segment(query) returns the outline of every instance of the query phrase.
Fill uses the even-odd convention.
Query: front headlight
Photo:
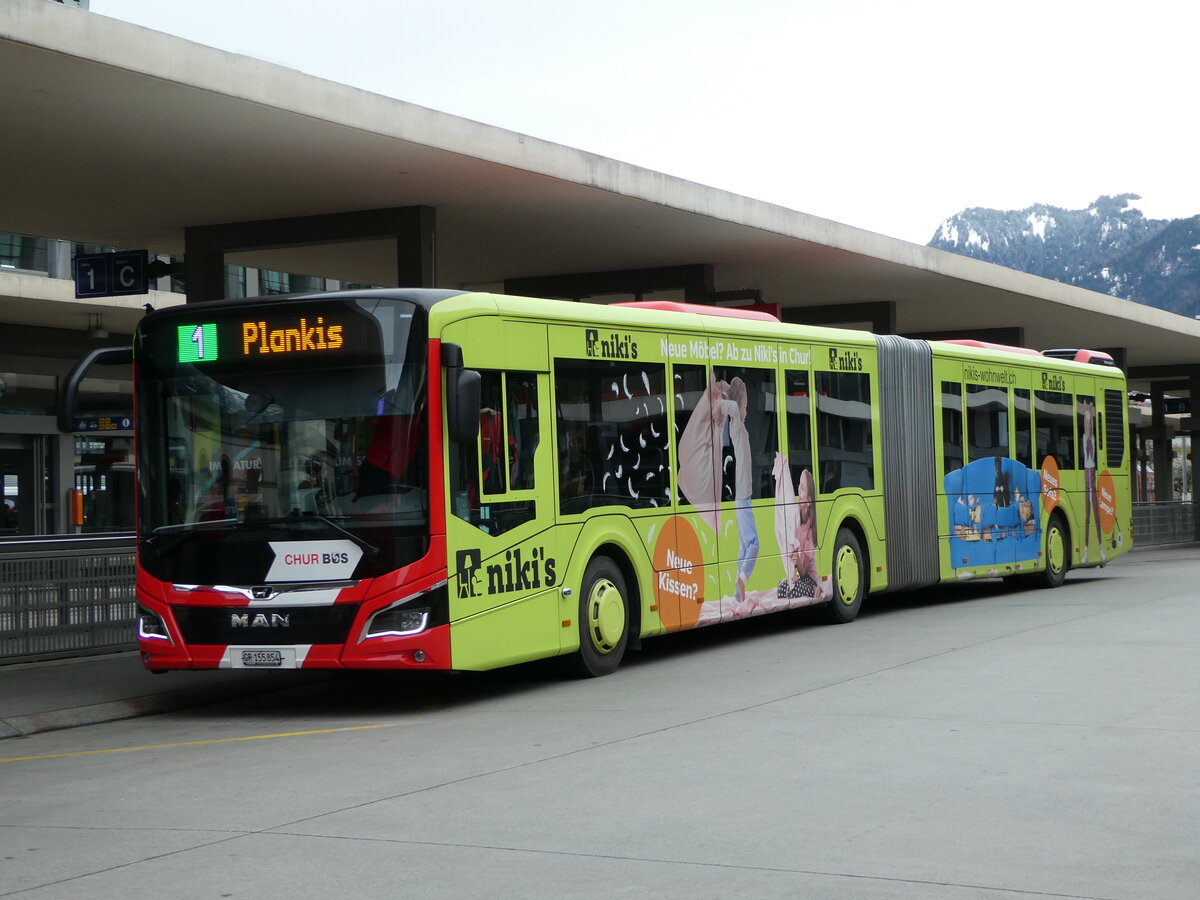
[[[160,615],[139,604],[137,608],[137,630],[139,638],[171,641],[165,622]]]
[[[413,608],[403,607],[391,607],[378,612],[370,619],[366,631],[366,637],[389,636],[400,636],[417,634],[425,630],[429,621],[430,611],[428,607]]]

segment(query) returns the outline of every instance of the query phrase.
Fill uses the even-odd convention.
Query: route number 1
[[[198,363],[215,361],[218,357],[217,327],[215,323],[202,323],[178,326],[178,350],[177,359],[179,363]]]

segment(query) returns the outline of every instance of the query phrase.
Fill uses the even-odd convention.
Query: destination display
[[[153,334],[151,341],[152,353],[161,365],[173,364],[220,368],[231,365],[241,369],[247,364],[302,363],[306,360],[321,358],[360,365],[381,362],[383,343],[379,319],[352,303],[310,303],[296,302],[262,309],[242,309],[233,314],[197,310],[193,318],[180,319]]]
[[[224,348],[226,358],[232,353],[244,357],[269,354],[288,355],[337,351],[346,347],[343,323],[327,323],[322,315],[311,321],[302,315],[295,326],[269,320],[245,320],[234,324],[233,330],[240,335],[240,340]],[[178,349],[178,363],[200,363],[221,360],[222,348],[217,322],[177,325]]]

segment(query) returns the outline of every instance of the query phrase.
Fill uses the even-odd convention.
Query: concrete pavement
[[[136,650],[99,656],[0,666],[0,738],[14,737],[122,719],[222,701],[244,695],[288,688],[323,677],[320,672],[296,672],[280,673],[233,671],[172,672],[156,676],[143,670]]]
[[[816,614],[779,615],[653,640],[611,677],[573,682],[543,664],[461,676],[334,675],[301,687],[149,717],[0,741],[0,894],[50,900],[125,900],[141,885],[166,885],[177,898],[358,896],[444,898],[690,897],[806,897],[905,900],[1012,897],[1195,900],[1200,870],[1195,844],[1200,723],[1200,549],[1180,547],[1132,553],[1107,569],[1073,573],[1059,590],[1025,589],[987,582],[880,599],[850,627],[825,627]],[[155,690],[172,679],[143,676]],[[12,685],[0,669],[0,696]]]

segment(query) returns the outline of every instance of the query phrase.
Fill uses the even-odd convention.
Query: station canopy
[[[1027,347],[1120,348],[1127,367],[1192,368],[1200,361],[1200,324],[1185,317],[910,243],[329,81],[271,63],[222,51],[46,0],[8,0],[0,6],[0,119],[5,123],[5,154],[0,169],[0,230],[182,256],[186,228],[412,206],[432,207],[436,217],[436,285],[449,288],[500,289],[512,279],[691,266],[710,266],[715,296],[751,294],[785,309],[810,308],[832,324],[862,326],[862,308],[893,302],[895,331],[904,335],[1020,329]],[[381,285],[395,284],[395,241],[373,240],[228,253],[226,262]],[[0,321],[84,328],[98,306],[58,302],[24,280],[0,279]],[[103,309],[110,329],[131,331],[146,297]]]

